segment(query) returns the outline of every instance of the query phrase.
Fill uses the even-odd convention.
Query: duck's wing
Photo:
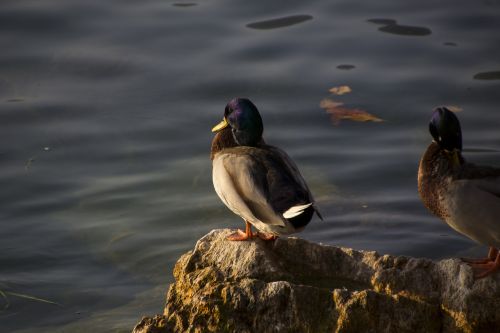
[[[315,201],[313,196],[306,182],[302,176],[297,166],[294,161],[290,158],[286,152],[276,147],[267,145],[266,148],[271,152],[279,156],[284,165],[288,172],[293,178],[296,183],[299,184],[302,189],[307,192],[308,198],[308,202],[312,203],[314,210],[320,219],[323,220],[323,218],[319,211],[315,205]]]
[[[496,178],[500,177],[500,168],[487,166],[482,166],[471,163],[465,163],[462,167],[458,175],[458,179],[477,179]]]
[[[495,177],[497,178],[488,178],[469,180],[479,189],[490,194],[491,195],[496,196],[498,201],[498,209],[499,215],[498,214],[499,222],[500,225],[500,177]]]
[[[272,225],[285,226],[285,222],[278,212],[276,212],[271,203],[269,196],[269,185],[267,179],[267,171],[264,165],[251,152],[251,148],[247,149],[227,150],[230,152],[218,154],[213,161],[213,180],[216,192],[222,200],[231,210],[244,219],[250,222],[258,222]]]
[[[479,189],[499,198],[500,199],[500,168],[491,167],[487,166],[480,166],[470,163],[466,163],[463,167],[458,178],[471,184]],[[498,205],[500,206],[500,200]]]
[[[450,208],[448,213],[452,218],[452,227],[481,243],[496,247],[500,246],[500,177],[486,177],[484,178],[461,179],[450,182],[447,202],[447,206]]]

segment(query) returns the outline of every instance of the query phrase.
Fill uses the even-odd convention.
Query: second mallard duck
[[[278,236],[285,235],[301,231],[309,222],[315,212],[321,217],[314,206],[314,199],[296,165],[283,150],[266,144],[262,138],[263,130],[263,122],[257,109],[251,101],[245,98],[235,98],[227,104],[222,122],[212,129],[216,134],[212,142],[211,153],[211,158],[213,162],[213,183],[217,194],[227,207],[245,220],[246,228],[245,232],[239,230],[228,237],[229,240],[246,240],[256,236],[266,240],[274,239]],[[250,226],[255,227],[259,232],[253,233]]]
[[[420,162],[418,174],[418,189],[425,206],[433,213],[442,219],[453,229],[474,240],[490,247],[488,257],[484,259],[463,259],[474,268],[476,278],[481,278],[487,276],[500,269],[500,254],[498,250],[500,246],[500,169],[491,167],[479,166],[466,162],[462,155],[462,135],[459,121],[455,114],[444,107],[435,110],[430,121],[429,128],[434,141],[429,145]]]

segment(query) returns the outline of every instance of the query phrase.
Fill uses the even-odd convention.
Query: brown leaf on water
[[[320,107],[324,109],[331,117],[332,122],[337,126],[341,120],[348,120],[360,122],[365,122],[369,121],[376,122],[382,122],[383,120],[363,110],[355,108],[351,108],[345,107],[343,103],[334,101],[330,99],[323,99],[320,103]]]
[[[341,102],[337,102],[327,98],[325,99],[323,99],[320,103],[320,107],[328,111],[328,109],[331,109],[339,107],[343,105],[345,103]]]
[[[455,105],[447,105],[446,108],[447,108],[451,111],[456,113],[457,112],[461,112],[464,110],[460,107]]]
[[[333,94],[337,95],[341,95],[349,93],[352,91],[350,87],[345,85],[344,86],[332,87],[332,88],[328,90]]]

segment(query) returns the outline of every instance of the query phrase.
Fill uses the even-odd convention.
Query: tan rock
[[[317,244],[296,238],[280,238],[275,241],[265,242],[259,239],[245,242],[232,242],[225,240],[230,230],[214,230],[199,240],[194,249],[181,257],[174,268],[175,283],[170,286],[163,315],[143,319],[134,329],[134,333],[189,332],[401,332],[500,332],[500,273],[474,282],[471,269],[456,258],[439,261],[388,255],[381,256],[377,253]]]

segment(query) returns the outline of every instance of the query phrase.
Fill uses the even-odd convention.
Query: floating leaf
[[[464,110],[460,107],[455,105],[447,105],[446,108],[451,111],[454,112],[461,112]]]
[[[328,109],[335,108],[342,106],[345,103],[339,102],[337,102],[330,99],[323,99],[320,103],[320,107],[328,111]]]
[[[332,94],[341,95],[349,93],[352,91],[350,87],[343,85],[345,86],[333,87],[328,91],[332,93]]]
[[[330,99],[323,99],[320,103],[320,107],[326,110],[327,113],[330,114],[332,120],[335,125],[339,124],[341,120],[349,120],[361,122],[373,121],[374,122],[382,122],[383,120],[363,110],[355,108],[354,109],[345,107],[343,103],[334,101]]]

